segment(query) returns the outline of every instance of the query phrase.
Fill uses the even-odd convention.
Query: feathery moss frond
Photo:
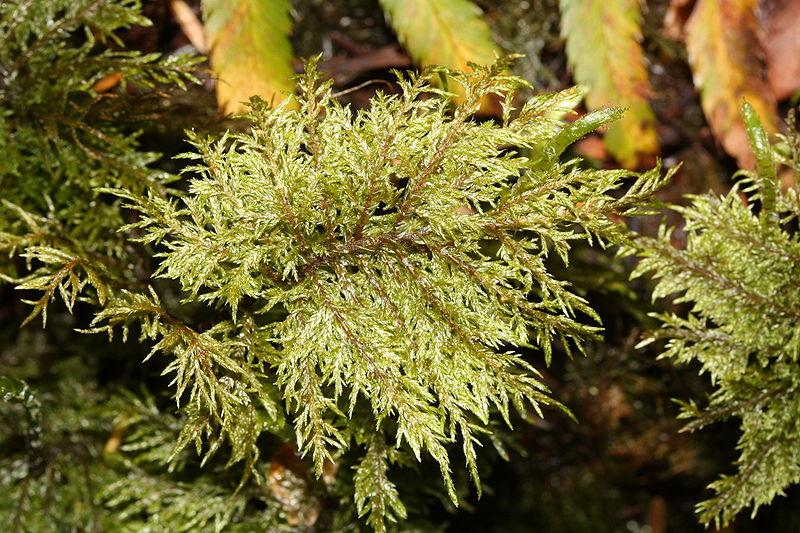
[[[522,413],[559,403],[549,395],[529,356],[539,350],[548,363],[557,343],[572,351],[600,333],[599,319],[587,302],[548,269],[551,253],[566,262],[575,241],[617,245],[628,237],[617,217],[650,211],[650,195],[669,175],[583,169],[579,161],[559,160],[568,145],[618,114],[612,110],[597,112],[569,126],[560,119],[575,101],[576,90],[535,96],[515,110],[515,92],[528,84],[508,74],[509,59],[464,74],[436,66],[416,75],[398,75],[399,95],[378,94],[367,109],[356,111],[337,102],[311,62],[298,81],[297,108],[252,100],[251,130],[212,138],[190,134],[195,151],[182,157],[189,191],[171,188],[175,176],[152,168],[159,155],[140,151],[132,122],[138,96],[94,90],[112,75],[147,95],[158,85],[190,82],[195,58],[161,58],[112,48],[116,30],[144,23],[137,0],[11,1],[0,5],[0,151],[0,182],[5,196],[0,213],[0,251],[12,257],[0,265],[0,276],[22,290],[32,306],[31,319],[49,312],[48,332],[66,317],[48,306],[59,297],[78,325],[94,332],[139,334],[130,356],[163,360],[172,404],[157,399],[112,399],[107,389],[70,403],[70,419],[44,422],[45,474],[38,479],[21,451],[1,465],[12,488],[0,498],[0,507],[30,510],[37,525],[57,512],[40,513],[60,475],[69,482],[53,510],[71,509],[58,524],[75,523],[73,509],[91,509],[93,528],[136,530],[149,527],[251,530],[316,519],[317,510],[292,518],[274,473],[282,468],[274,448],[295,440],[299,453],[310,458],[317,476],[343,465],[330,491],[352,500],[356,512],[378,531],[407,515],[391,469],[414,460],[436,464],[452,501],[457,500],[450,455],[459,449],[478,489],[478,449],[515,410]],[[488,94],[502,99],[503,116],[497,122],[481,122],[475,117]],[[458,105],[431,81],[444,76],[463,87]],[[309,492],[330,481],[313,482],[299,458],[294,476]],[[70,368],[68,384],[88,396],[89,389]],[[74,414],[83,408],[103,411],[89,423]],[[45,393],[49,413],[62,413]]]
[[[598,319],[586,302],[548,272],[544,262],[552,250],[566,261],[572,241],[619,242],[625,233],[609,216],[646,211],[647,197],[666,180],[657,170],[640,176],[626,171],[582,170],[575,161],[559,163],[557,153],[587,131],[546,118],[545,111],[562,105],[568,94],[533,97],[515,117],[508,101],[524,82],[504,74],[504,62],[466,74],[436,68],[398,81],[404,92],[396,96],[378,95],[367,110],[355,112],[332,99],[329,83],[319,83],[313,60],[300,82],[299,110],[253,101],[252,131],[211,139],[192,136],[198,162],[186,171],[193,173],[188,196],[177,203],[124,190],[116,192],[143,216],[125,229],[145,232],[138,240],[161,245],[159,276],[179,280],[188,301],[203,301],[229,312],[229,320],[198,337],[209,343],[220,326],[226,330],[227,348],[189,349],[194,342],[162,320],[145,319],[144,330],[164,337],[155,348],[173,355],[178,398],[186,391],[202,417],[217,417],[226,396],[207,383],[206,368],[219,368],[259,399],[261,394],[243,361],[262,366],[280,390],[293,422],[301,452],[311,455],[317,473],[351,444],[349,426],[355,413],[367,409],[375,423],[373,431],[411,449],[419,460],[424,452],[438,462],[452,499],[456,498],[450,477],[449,444],[460,440],[475,483],[479,484],[474,450],[495,411],[508,421],[511,405],[520,410],[556,403],[516,347],[540,348],[549,362],[553,342],[577,345],[600,330],[583,322]],[[486,94],[508,94],[504,124],[475,122],[472,117]],[[450,113],[448,95],[428,84],[431,77],[443,71],[464,86],[465,100]],[[377,525],[376,508],[401,513],[389,489],[383,502],[360,500],[360,509]],[[137,304],[128,309],[105,309],[95,321],[108,327],[135,316]],[[382,467],[363,464],[361,479],[383,479]],[[627,193],[620,189],[632,177]]]
[[[99,256],[121,256],[125,236],[114,234],[123,221],[119,207],[98,197],[95,188],[105,186],[126,187],[140,192],[147,188],[163,191],[170,175],[150,168],[160,155],[137,150],[137,135],[130,123],[152,103],[156,88],[172,85],[182,88],[197,80],[191,72],[199,59],[183,55],[169,57],[117,49],[121,42],[115,33],[135,25],[151,24],[141,13],[139,0],[69,0],[37,1],[11,0],[0,4],[0,146],[3,152],[0,179],[4,205],[0,207],[0,253],[12,255],[28,247],[56,248],[74,257]],[[135,88],[140,95],[117,98],[113,91],[97,93],[97,83],[110,77]],[[0,274],[15,274],[6,260],[0,264]],[[32,231],[31,219],[36,217],[38,227]],[[52,273],[64,266],[53,264]]]
[[[800,373],[796,367],[800,356],[800,293],[797,282],[800,271],[800,237],[784,225],[800,216],[800,206],[795,188],[783,193],[777,184],[773,151],[753,109],[747,104],[742,108],[757,163],[756,172],[740,171],[745,177],[727,196],[693,195],[690,206],[676,209],[686,220],[686,248],[677,250],[670,242],[672,230],[663,228],[658,238],[639,238],[629,252],[635,251],[642,257],[634,275],[651,274],[657,281],[654,298],[676,296],[676,301],[690,305],[685,317],[670,314],[658,315],[664,326],[645,341],[666,340],[664,355],[683,363],[698,361],[717,389],[704,410],[692,403],[685,403],[683,417],[692,419],[686,428],[692,431],[715,421],[735,417],[740,419],[742,432],[738,445],[737,473],[724,476],[709,486],[716,495],[697,507],[702,522],[724,525],[745,508],[751,507],[753,514],[792,484],[800,482],[800,463],[797,452],[800,442]]]

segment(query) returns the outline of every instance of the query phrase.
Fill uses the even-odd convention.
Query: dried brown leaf
[[[772,0],[764,3],[763,16],[762,20],[765,34],[764,45],[767,63],[767,79],[777,99],[782,100],[790,97],[800,89],[800,0]]]
[[[757,0],[698,0],[687,24],[686,44],[694,75],[695,86],[700,90],[702,107],[712,131],[726,152],[735,157],[742,167],[751,167],[754,163],[744,126],[739,113],[742,102],[746,100],[754,107],[768,132],[776,131],[778,122],[775,98],[766,80],[758,22],[756,14]]]
[[[300,526],[311,527],[316,523],[320,513],[320,502],[311,492],[307,468],[297,454],[296,448],[290,444],[283,444],[272,454],[267,481],[267,486],[271,495],[280,503],[283,508],[287,522],[290,526]]]
[[[207,53],[208,49],[202,24],[193,10],[185,0],[171,0],[170,7],[175,20],[191,44],[201,53]]]

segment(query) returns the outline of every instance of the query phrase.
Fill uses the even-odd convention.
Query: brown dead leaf
[[[322,479],[325,484],[329,486],[335,482],[336,478],[339,468],[339,463],[334,461],[326,460],[323,465]]]
[[[208,49],[202,24],[193,10],[185,0],[172,0],[170,3],[170,8],[177,23],[191,44],[201,53],[206,54]]]
[[[396,45],[392,44],[379,48],[366,50],[357,55],[351,56],[338,55],[325,60],[320,63],[320,69],[330,76],[338,86],[343,86],[349,84],[361,76],[370,72],[392,68],[406,68],[411,66],[411,58]],[[302,67],[302,62],[296,65],[298,69]]]
[[[296,448],[290,444],[282,444],[271,457],[267,484],[270,494],[280,503],[283,508],[287,522],[290,526],[299,526],[312,527],[316,522],[320,513],[320,502],[311,492],[307,468],[296,452]]]
[[[685,26],[694,6],[694,0],[671,0],[664,19],[663,28],[663,34],[668,38],[680,41],[685,41]]]
[[[800,90],[800,0],[771,0],[763,3],[762,22],[765,32],[764,46],[766,54],[767,66],[767,79],[778,101],[792,96],[796,91]]]
[[[605,145],[600,137],[596,135],[591,135],[582,139],[575,144],[575,151],[584,158],[603,161],[608,157],[608,154]]]
[[[742,102],[746,100],[756,109],[766,130],[771,133],[776,131],[778,122],[775,97],[766,79],[758,22],[756,15],[757,0],[698,0],[687,24],[686,44],[696,86],[700,91],[702,108],[712,131],[726,152],[734,156],[743,168],[753,167],[754,161],[739,112]]]

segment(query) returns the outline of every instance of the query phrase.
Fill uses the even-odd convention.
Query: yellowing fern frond
[[[613,156],[626,167],[636,166],[640,155],[657,153],[659,147],[655,126],[655,117],[648,102],[648,97],[651,91],[646,65],[646,61],[641,45],[641,14],[638,0],[561,0],[562,22],[562,32],[566,39],[566,49],[568,58],[577,82],[590,88],[585,101],[591,111],[611,105],[628,109],[620,120],[611,125],[605,135],[606,145]]]

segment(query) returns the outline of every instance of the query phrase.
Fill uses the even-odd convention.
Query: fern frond
[[[252,96],[257,95],[269,101],[279,102],[294,92],[292,61],[293,55],[289,37],[291,27],[290,4],[287,0],[203,0],[202,4],[205,23],[204,29],[210,44],[210,57],[212,68],[218,77],[216,87],[219,105],[228,113],[240,112],[246,109],[245,104]]]
[[[619,106],[627,110],[617,123],[611,125],[605,134],[605,140],[610,152],[625,167],[634,168],[642,155],[657,153],[659,148],[654,115],[648,102],[651,91],[644,53],[641,46],[641,8],[639,0],[561,0],[562,33],[566,39],[566,51],[576,82],[589,88],[586,101],[590,110],[597,110],[610,106]]]
[[[489,26],[483,18],[480,8],[470,0],[379,0],[400,41],[418,65],[425,66],[438,65],[459,71],[469,71],[472,64],[487,66],[494,64],[499,56],[499,49],[493,42]],[[463,98],[463,88],[444,77],[447,89]]]

